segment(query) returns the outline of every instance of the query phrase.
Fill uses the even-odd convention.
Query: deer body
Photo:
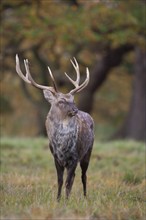
[[[87,76],[85,81],[79,86],[80,77],[79,68],[77,61],[74,57],[75,63],[71,61],[76,71],[77,75],[76,81],[74,81],[65,73],[67,77],[73,84],[76,87],[67,94],[59,93],[53,76],[51,71],[49,67],[48,68],[51,78],[53,82],[53,87],[49,87],[40,85],[35,82],[32,77],[30,73],[28,64],[28,60],[24,60],[24,63],[26,71],[26,76],[24,76],[20,68],[18,56],[16,54],[16,70],[19,76],[26,82],[38,88],[43,90],[44,96],[47,101],[52,105],[46,119],[46,126],[47,134],[49,139],[49,143],[50,149],[53,155],[57,173],[58,183],[58,190],[57,199],[59,200],[61,196],[61,192],[63,183],[63,178],[64,170],[67,169],[67,176],[65,184],[66,188],[66,198],[68,198],[70,194],[75,176],[75,170],[79,161],[82,172],[81,178],[83,185],[84,196],[86,196],[86,172],[88,168],[91,153],[94,139],[93,120],[89,114],[82,111],[78,110],[74,102],[74,94],[81,91],[82,89],[86,87],[89,81],[89,72],[87,68]]]
[[[58,119],[56,115],[53,112],[53,118],[51,112],[48,114],[46,122],[46,127],[48,136],[50,143],[51,148],[52,146],[52,152],[54,156],[59,163],[61,165],[65,167],[76,162],[78,162],[82,159],[89,149],[91,149],[93,144],[93,121],[89,114],[86,113],[81,111],[77,111],[79,112],[74,116],[69,118],[66,118],[63,120]]]
[[[52,152],[55,158],[61,166],[66,167],[70,164],[70,165],[76,161],[78,160],[78,156],[76,146],[78,135],[78,126],[74,119],[68,120],[70,121],[65,121],[60,123],[60,121],[53,122],[53,124],[52,125],[49,119],[46,122],[47,132],[48,130],[48,136],[50,141],[50,145],[52,148]],[[52,128],[50,130],[50,126],[51,124]]]

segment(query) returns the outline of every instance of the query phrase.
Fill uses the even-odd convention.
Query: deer
[[[60,201],[63,182],[64,171],[66,170],[65,193],[67,199],[69,198],[74,180],[75,176],[75,173],[78,163],[80,163],[81,171],[81,179],[83,186],[83,194],[85,198],[87,193],[86,191],[87,179],[86,173],[88,168],[94,141],[94,122],[91,116],[87,113],[79,110],[76,106],[74,100],[74,95],[82,90],[86,87],[89,82],[89,70],[90,69],[86,68],[86,79],[80,85],[80,72],[78,63],[74,57],[74,61],[70,60],[76,72],[76,80],[73,80],[66,72],[65,74],[69,81],[73,84],[74,88],[68,93],[64,94],[58,91],[57,85],[54,77],[49,66],[48,69],[52,83],[53,87],[41,85],[35,82],[30,72],[28,63],[28,59],[24,59],[24,63],[26,74],[24,75],[21,70],[20,65],[19,58],[16,53],[16,71],[20,78],[29,84],[39,89],[43,90],[44,97],[50,104],[50,109],[46,119],[46,129],[49,141],[49,147],[52,154],[54,158],[54,161],[57,173],[58,187],[57,200]]]

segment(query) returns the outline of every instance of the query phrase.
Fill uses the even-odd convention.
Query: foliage
[[[9,97],[1,96],[0,97],[0,112],[2,113],[6,113],[4,114],[12,112],[13,109],[9,99],[7,98]]]
[[[82,3],[82,7],[70,7],[60,2],[48,1],[33,1],[31,7],[22,0],[20,1],[6,1],[2,1],[3,21],[3,35],[2,37],[3,47],[6,47],[11,43],[15,44],[10,47],[17,45],[17,51],[26,50],[31,48],[35,45],[40,44],[44,51],[47,46],[47,57],[53,61],[56,56],[68,52],[72,54],[78,48],[76,47],[81,46],[80,52],[86,48],[91,51],[91,45],[95,44],[98,50],[102,46],[102,50],[105,46],[112,47],[116,47],[127,43],[144,46],[145,44],[145,20],[144,22],[145,4],[141,1],[131,1],[127,2],[123,1],[117,1],[117,3],[110,8],[108,4],[100,2],[95,4],[85,3],[87,2]],[[9,4],[9,8],[5,9],[7,4]]]
[[[1,43],[3,59],[3,75],[1,84],[7,83],[11,89],[8,89],[6,85],[3,86],[2,93],[5,93],[9,103],[16,102],[12,99],[11,94],[15,97],[17,101],[13,114],[23,111],[26,103],[22,103],[22,98],[17,90],[19,86],[15,72],[15,53],[20,54],[21,62],[24,57],[30,59],[30,68],[33,75],[37,82],[44,84],[48,83],[49,79],[47,71],[47,65],[50,65],[58,82],[59,86],[63,86],[62,91],[66,91],[65,85],[69,86],[63,74],[64,71],[73,73],[68,60],[74,56],[77,58],[80,64],[81,72],[85,71],[85,66],[89,66],[90,70],[94,69],[94,66],[101,57],[108,51],[126,44],[131,44],[135,46],[140,46],[143,50],[145,46],[145,4],[143,0],[115,1],[91,1],[77,0],[78,4],[67,4],[71,0],[65,1],[61,0],[53,1],[43,1],[39,0],[35,1],[17,0],[2,0],[0,8],[2,24],[1,27]],[[123,90],[123,96],[126,96],[128,100],[117,98],[121,101],[111,103],[110,111],[105,111],[104,106],[106,106],[105,99],[111,102],[110,98],[103,94],[99,94],[103,98],[94,106],[99,106],[94,111],[95,118],[97,118],[97,112],[99,107],[103,115],[99,120],[108,120],[122,122],[121,115],[125,115],[127,108],[129,94],[125,95],[125,88],[123,89],[123,83],[119,90]],[[44,123],[45,114],[47,108],[45,104],[42,105],[43,96],[39,96],[39,92],[30,89],[21,82],[21,87],[27,99],[31,101],[34,105],[33,109],[34,113],[32,117],[36,116],[42,118],[42,123]],[[19,132],[18,124],[11,127],[13,134]],[[113,96],[116,96],[115,92],[118,86],[114,83],[108,88],[113,88]],[[13,115],[14,120],[7,126],[10,129],[10,125],[23,120],[19,120]],[[11,84],[5,80],[11,73]],[[34,129],[42,126],[35,124]],[[120,78],[119,70],[115,73]],[[122,73],[127,73],[126,67]],[[118,116],[113,119],[110,115]],[[134,58],[129,62],[133,64]],[[128,83],[128,77],[125,77]],[[20,99],[22,104],[20,107]],[[84,77],[81,73],[81,78]],[[120,106],[118,110],[117,106]],[[12,119],[8,118],[8,121]],[[23,114],[24,120],[26,121]]]
[[[82,186],[80,178],[80,170],[78,167],[71,196],[69,201],[65,201],[64,195],[60,203],[57,203],[56,198],[57,184],[54,163],[50,152],[48,149],[48,143],[47,139],[18,139],[2,138],[1,141],[1,196],[1,218],[5,218],[9,219],[13,218],[36,219],[72,218],[76,219],[80,218],[97,219],[105,219],[110,220],[117,219],[121,220],[134,219],[144,219],[144,185],[144,151],[145,153],[144,145],[141,143],[129,141],[130,142],[121,141],[105,143],[95,142],[88,173],[88,195],[87,199],[84,199],[82,193]]]

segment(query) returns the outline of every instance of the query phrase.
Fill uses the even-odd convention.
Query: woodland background
[[[1,117],[0,122],[1,129],[0,154],[0,219],[43,219],[47,220],[54,219],[71,219],[106,220],[144,220],[146,215],[145,202],[145,143],[143,142],[146,138],[146,83],[146,0],[140,0],[9,0],[0,0],[1,27],[0,41],[1,45],[0,102]],[[95,140],[88,173],[88,189],[87,200],[83,196],[80,170],[78,166],[70,200],[66,201],[63,193],[60,203],[56,202],[57,182],[53,158],[48,148],[48,141],[45,129],[45,119],[50,107],[44,98],[42,92],[22,81],[15,71],[15,54],[19,55],[22,70],[24,71],[23,59],[28,59],[31,73],[34,79],[40,84],[51,85],[47,66],[49,65],[54,75],[60,91],[66,93],[73,87],[64,74],[65,71],[74,79],[75,72],[69,60],[76,56],[81,72],[81,80],[85,80],[85,70],[88,65],[90,72],[90,82],[87,88],[75,97],[78,108],[88,112],[93,116],[95,123]]]
[[[88,66],[90,71],[90,82],[88,86],[85,90],[75,97],[77,105],[80,109],[89,112],[94,118],[97,136],[104,139],[109,138],[123,138],[139,140],[146,140],[146,134],[145,130],[146,122],[146,51],[145,29],[146,21],[146,2],[143,0],[115,1],[95,0],[91,1],[85,0],[37,0],[33,1],[27,0],[2,0],[0,8],[1,12],[1,54],[0,58],[1,62],[1,78],[0,82],[1,92],[0,101],[1,119],[0,123],[2,136],[39,136],[46,135],[44,124],[46,116],[50,106],[44,99],[41,92],[23,82],[16,73],[15,66],[15,55],[18,54],[21,61],[21,67],[24,71],[23,64],[23,59],[29,59],[31,72],[36,81],[41,84],[50,85],[51,83],[47,69],[48,64],[53,72],[59,88],[63,92],[67,92],[72,88],[70,83],[65,77],[64,72],[68,72],[73,79],[75,75],[75,73],[69,59],[76,57],[80,66],[82,81],[85,77],[85,67]]]

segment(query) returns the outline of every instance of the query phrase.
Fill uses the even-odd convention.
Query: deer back
[[[81,160],[89,149],[90,148],[92,148],[94,139],[94,124],[93,120],[89,114],[82,111],[79,111],[77,115],[76,116],[77,121],[78,125],[78,134],[77,147],[80,160]]]

